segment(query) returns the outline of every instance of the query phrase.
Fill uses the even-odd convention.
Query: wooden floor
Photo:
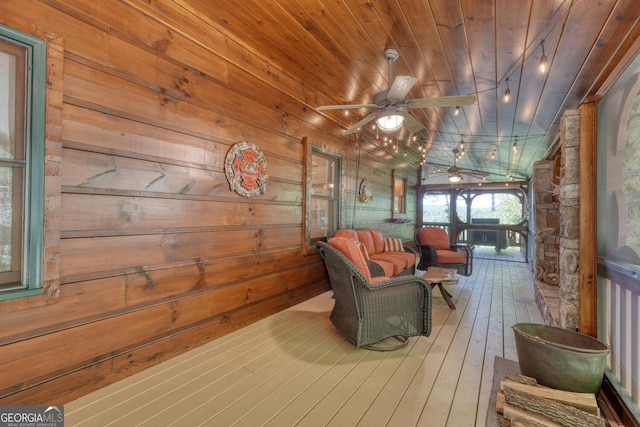
[[[534,300],[533,276],[527,263],[498,261],[476,256],[472,277],[460,277],[458,284],[448,286],[457,304],[457,310],[449,310],[438,292],[434,291],[433,330],[430,337],[414,337],[404,349],[391,352],[375,352],[355,348],[336,331],[328,319],[333,303],[330,293],[326,293],[84,397],[65,405],[66,426],[200,426],[329,426],[484,426],[492,382],[495,355],[517,361],[512,325],[518,322],[543,322]]]

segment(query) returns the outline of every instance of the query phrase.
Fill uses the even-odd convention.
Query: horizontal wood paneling
[[[224,171],[175,165],[85,151],[66,149],[64,155],[65,179],[62,184],[68,187],[65,191],[86,193],[91,189],[100,189],[114,193],[156,196],[164,192],[170,197],[195,198],[203,199],[213,197],[224,198],[231,202],[242,201],[237,194],[229,192],[229,185]],[[267,161],[270,170],[276,171],[275,175],[270,175],[267,191],[257,202],[264,203],[271,201],[286,202],[300,204],[299,196],[302,182],[283,181],[278,179],[277,171],[282,169],[284,175],[292,177],[299,174],[300,166],[275,158],[271,161]],[[81,187],[76,189],[70,187]]]
[[[259,229],[239,229],[219,231],[198,231],[143,235],[64,239],[61,243],[61,250],[65,256],[61,261],[61,271],[63,283],[70,276],[89,275],[93,272],[104,274],[121,274],[128,269],[142,266],[181,262],[240,254],[248,255],[261,250],[285,249],[300,245],[300,226],[295,228]]]
[[[251,203],[236,203],[219,201],[142,197],[127,197],[106,195],[68,194],[62,198],[62,222],[63,234],[66,230],[83,231],[109,230],[138,231],[142,232],[157,231],[169,232],[173,229],[186,229],[195,228],[203,230],[219,227],[262,227],[296,225],[301,221],[301,206],[281,204]]]

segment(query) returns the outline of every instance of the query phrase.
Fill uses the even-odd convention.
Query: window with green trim
[[[340,179],[341,169],[340,157],[327,152],[316,147],[312,147],[310,171],[311,175],[310,186],[310,198],[308,206],[309,230],[308,241],[310,246],[321,240],[326,241],[329,233],[336,231],[339,227],[340,201]]]
[[[41,40],[0,25],[0,300],[40,293],[42,285],[44,154],[44,118],[46,63],[46,43]]]

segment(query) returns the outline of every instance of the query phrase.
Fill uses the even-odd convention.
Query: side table
[[[443,285],[457,283],[457,270],[437,267],[429,267],[427,271],[421,277],[431,285],[432,289],[436,286],[438,287],[447,305],[452,309],[457,309],[452,299],[452,295],[445,289]]]

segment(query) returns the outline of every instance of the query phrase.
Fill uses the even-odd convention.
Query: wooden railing
[[[607,376],[630,408],[637,416],[640,405],[640,277],[638,270],[600,258],[598,258],[598,339],[611,345],[612,351],[607,364]]]

